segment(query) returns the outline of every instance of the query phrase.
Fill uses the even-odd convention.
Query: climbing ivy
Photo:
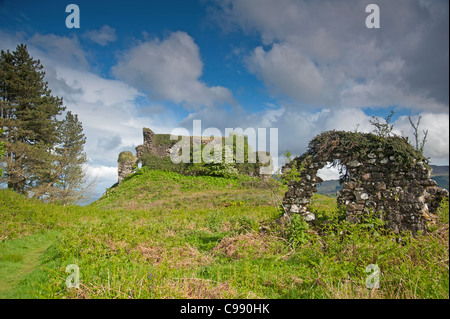
[[[328,131],[318,135],[309,143],[307,153],[315,157],[318,157],[331,162],[337,158],[341,159],[342,163],[345,164],[345,159],[351,160],[356,159],[363,161],[367,160],[370,153],[378,154],[382,152],[384,156],[390,157],[393,156],[396,162],[405,167],[411,167],[415,161],[422,161],[427,164],[427,158],[424,157],[421,152],[415,149],[408,142],[407,138],[396,136],[381,137],[372,133],[367,133],[340,131]]]
[[[281,175],[281,179],[282,183],[287,184],[289,184],[290,181],[299,182],[301,181],[301,173],[305,168],[305,164],[304,162],[305,156],[299,158],[295,158],[293,161],[291,158],[292,155],[289,150],[287,150],[284,155],[285,161],[286,163],[290,163],[290,169],[285,172]]]

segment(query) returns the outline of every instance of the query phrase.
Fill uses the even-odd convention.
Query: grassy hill
[[[311,209],[317,216],[316,228],[309,227],[296,216],[283,227],[276,221],[282,212],[279,203],[287,187],[273,181],[266,183],[250,177],[228,178],[197,176],[185,176],[170,172],[142,170],[123,181],[121,185],[111,189],[99,200],[85,207],[48,205],[25,198],[8,190],[0,190],[0,298],[309,298],[448,298],[449,281],[448,264],[448,202],[442,207],[440,223],[430,227],[429,234],[415,238],[405,234],[400,242],[397,236],[384,232],[381,221],[370,215],[363,225],[349,225],[343,219],[343,212],[337,208],[334,198],[318,194],[313,199]],[[379,289],[368,289],[366,266],[376,263],[381,271]],[[69,274],[64,271],[69,264],[79,265],[80,288],[67,288],[65,280]]]

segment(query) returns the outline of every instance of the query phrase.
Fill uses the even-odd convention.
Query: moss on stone
[[[180,139],[181,141],[181,137],[178,137],[178,139],[172,140],[170,138],[170,134],[155,134],[153,138],[154,139],[153,142],[155,146],[165,146],[170,147],[177,143]]]
[[[406,168],[411,168],[414,164],[414,160],[419,161],[423,161],[426,165],[427,159],[409,143],[407,139],[399,136],[391,136],[383,138],[371,133],[336,131],[325,132],[316,136],[309,144],[307,153],[319,158],[332,159],[336,154],[340,154],[339,158],[349,158],[358,159],[363,161],[367,159],[369,153],[379,153],[379,149],[387,157],[393,157],[397,163]]]
[[[120,153],[118,158],[118,162],[122,163],[129,162],[133,162],[137,159],[136,158],[132,152],[128,151],[124,151]]]

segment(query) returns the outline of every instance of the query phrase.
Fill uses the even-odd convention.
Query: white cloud
[[[36,34],[26,41],[33,56],[43,62],[50,87],[56,95],[62,96],[69,110],[79,115],[87,138],[86,150],[89,158],[89,174],[97,175],[106,188],[117,181],[117,157],[120,151],[129,150],[142,143],[142,127],[149,127],[156,132],[169,133],[178,123],[179,118],[166,112],[163,101],[153,104],[152,100],[167,100],[193,108],[192,113],[180,124],[191,130],[193,119],[202,119],[202,128],[217,127],[223,131],[227,127],[274,127],[279,129],[279,165],[285,149],[296,155],[302,154],[313,136],[330,129],[370,132],[369,118],[360,108],[370,106],[399,106],[422,113],[422,127],[429,130],[428,141],[425,148],[425,156],[431,156],[433,164],[448,164],[449,131],[448,116],[448,1],[434,1],[423,7],[414,1],[380,1],[382,19],[381,30],[369,30],[364,27],[365,7],[370,1],[340,1],[258,0],[226,0],[219,3],[221,21],[250,33],[260,34],[262,45],[258,44],[248,52],[244,61],[247,68],[264,82],[272,93],[290,97],[292,101],[284,101],[252,113],[248,112],[234,100],[232,92],[226,87],[208,84],[202,81],[203,64],[198,46],[190,35],[182,31],[170,33],[166,38],[147,40],[130,48],[119,57],[117,64],[111,71],[118,80],[106,79],[89,71],[89,53],[83,50],[77,37]],[[80,39],[88,39],[100,45],[106,45],[115,40],[115,30],[104,25],[101,29],[85,33]],[[27,36],[21,34],[11,34],[0,31],[0,48],[13,48]],[[395,124],[397,130],[402,131],[412,139],[411,128],[406,117],[400,117]],[[150,98],[143,112],[136,99],[144,98],[144,94]],[[231,112],[219,107],[220,104],[231,104],[233,108]]]
[[[80,71],[55,65],[53,76],[48,79],[50,87],[55,87],[54,94],[63,96],[65,104],[69,110],[78,115],[83,127],[87,140],[85,147],[86,152],[93,163],[111,164],[116,162],[118,153],[123,150],[130,150],[134,151],[134,147],[142,143],[142,127],[151,127],[157,132],[169,130],[169,126],[174,124],[175,120],[166,119],[164,113],[154,116],[148,115],[144,117],[136,106],[135,99],[143,95],[135,89],[122,81],[106,79],[86,71]],[[64,83],[73,90],[73,93],[58,89],[62,86],[57,83]]]
[[[73,67],[79,69],[86,69],[89,67],[88,58],[88,54],[83,50],[77,37],[65,37],[52,34],[47,34],[45,35],[37,33],[27,40],[32,55],[42,57],[52,65],[57,64],[63,65],[67,67]]]
[[[112,42],[116,41],[117,37],[116,34],[115,29],[107,25],[103,25],[99,30],[95,30],[89,31],[84,34],[84,38],[85,37],[98,44],[101,46],[105,46]]]
[[[295,156],[303,154],[307,149],[308,144],[316,135],[329,130],[355,131],[368,133],[373,131],[374,127],[370,123],[371,118],[361,108],[329,108],[314,112],[306,111],[300,111],[296,108],[288,105],[279,105],[266,108],[257,113],[250,113],[242,108],[237,108],[232,114],[218,108],[206,108],[190,114],[180,125],[191,131],[193,119],[201,119],[202,130],[211,127],[216,127],[224,134],[226,128],[230,127],[235,128],[239,127],[244,130],[248,128],[278,128],[278,154],[271,154],[278,157],[278,166],[281,167],[284,163],[283,153],[288,150]],[[424,155],[431,158],[431,163],[438,165],[448,165],[449,151],[449,116],[445,113],[435,114],[429,113],[423,113],[420,128],[421,135],[423,130],[429,130],[427,141],[425,145]],[[410,143],[414,143],[411,126],[406,116],[401,116],[394,123],[394,132],[399,135],[408,136]],[[320,176],[325,180],[338,178],[338,169],[323,169]],[[269,150],[270,145],[268,141],[265,149]],[[251,147],[256,150],[256,144]],[[418,120],[416,115],[413,119]]]
[[[113,185],[118,181],[117,170],[117,166],[108,166],[96,164],[85,164],[83,168],[86,173],[89,182],[94,183],[95,187],[95,194],[88,194],[89,201],[94,200],[100,197],[105,191],[105,190]],[[92,196],[92,198],[89,197]]]
[[[150,127],[156,132],[170,132],[171,127],[176,125],[176,117],[169,116],[164,112],[142,115],[135,100],[145,96],[136,89],[119,80],[106,79],[89,71],[87,59],[88,54],[81,49],[77,38],[62,37],[50,34],[46,35],[36,34],[26,41],[16,35],[5,34],[5,42],[0,43],[0,48],[13,50],[18,43],[23,42],[28,43],[28,49],[34,59],[40,59],[46,73],[46,79],[53,94],[62,97],[64,104],[72,113],[77,114],[83,125],[83,131],[86,137],[85,151],[88,157],[88,172],[90,176],[97,176],[98,185],[97,190],[102,193],[105,187],[109,187],[117,181],[117,158],[119,153],[124,150],[134,151],[135,146],[142,144],[142,127]],[[11,46],[13,43],[15,47],[5,47],[5,45]],[[147,107],[152,107],[151,102]]]
[[[369,107],[396,107],[423,115],[422,126],[429,130],[428,141],[425,147],[425,155],[431,157],[434,163],[448,164],[449,129],[448,118],[449,109],[448,42],[448,1],[417,1],[401,0],[397,1],[381,0],[377,3],[381,11],[381,29],[366,29],[364,22],[367,15],[364,8],[371,2],[344,0],[338,2],[331,0],[316,1],[298,0],[223,0],[210,7],[210,14],[223,28],[226,32],[243,31],[248,34],[259,35],[264,46],[257,46],[246,55],[245,64],[249,71],[255,74],[276,97],[292,99],[288,106],[285,102],[277,116],[270,124],[280,129],[280,149],[288,149],[292,152],[302,153],[311,138],[323,131],[332,129],[372,131],[368,117],[361,109]],[[397,129],[405,130],[411,136],[410,125],[406,117],[401,117],[395,124]],[[264,123],[264,111],[255,116],[254,123]]]
[[[112,182],[111,185],[115,183],[112,181],[117,181],[117,168],[116,166],[112,167],[100,165],[86,165],[85,164],[84,169],[87,173],[87,175],[93,178],[95,178],[102,181],[107,181]]]
[[[369,120],[370,118],[360,109],[336,108],[325,109],[313,112],[307,111],[300,111],[298,108],[287,105],[280,105],[276,107],[271,106],[256,113],[250,113],[242,108],[236,108],[231,114],[219,108],[206,108],[192,113],[184,120],[179,124],[187,129],[191,130],[193,120],[201,119],[201,125],[203,130],[209,127],[216,127],[224,134],[226,128],[230,127],[235,128],[239,127],[244,130],[248,128],[266,128],[267,137],[266,148],[268,151],[270,147],[268,140],[269,128],[278,128],[278,162],[280,166],[283,165],[283,154],[287,149],[294,155],[301,155],[306,151],[309,141],[322,132],[333,129],[340,130],[353,131],[356,129],[361,132],[368,132],[372,130]],[[253,149],[256,149],[256,145],[251,145]]]
[[[276,2],[268,0],[227,0],[218,2],[215,15],[226,30],[241,29],[248,33],[256,33],[260,35],[262,43],[272,47],[265,50],[258,46],[247,56],[248,69],[262,79],[271,92],[286,95],[302,104],[314,104],[318,107],[346,106],[359,107],[374,105],[385,107],[398,105],[419,111],[448,112],[448,1],[434,1],[425,6],[419,1],[379,1],[381,13],[381,28],[376,30],[366,28],[364,22],[367,15],[364,8],[370,1],[317,1],[281,0]]]
[[[16,47],[23,39],[24,35],[23,34],[18,32],[14,34],[11,34],[11,32],[4,32],[6,31],[0,29],[0,38],[1,40],[0,45],[0,49],[5,51],[8,50],[13,51]]]
[[[267,87],[271,88],[274,92],[285,94],[291,97],[308,103],[323,104],[324,100],[320,97],[325,90],[324,86],[325,82],[321,74],[312,61],[304,56],[301,52],[284,43],[285,44],[274,44],[270,51],[266,52],[259,45],[247,59],[247,64],[250,71],[254,73],[264,81]]]
[[[338,180],[340,176],[339,173],[339,169],[336,167],[331,167],[325,166],[327,167],[322,168],[317,171],[317,176],[321,178],[321,179],[325,181],[328,180]]]
[[[151,99],[164,99],[179,103],[184,103],[192,107],[205,106],[209,107],[217,103],[234,103],[232,94],[230,90],[221,86],[208,86],[199,79],[202,74],[203,64],[201,60],[198,47],[193,40],[187,33],[178,31],[170,34],[168,38],[162,41],[158,39],[142,43],[132,48],[123,55],[116,66],[111,69],[116,77],[148,93]]]
[[[443,113],[439,114],[427,113],[420,113],[421,119],[418,131],[419,135],[419,141],[421,142],[424,136],[424,131],[428,131],[427,139],[425,143],[424,151],[424,155],[431,158],[431,164],[440,165],[448,165],[449,157],[449,114]],[[413,129],[409,121],[407,116],[402,116],[394,123],[397,134],[402,134],[407,137],[412,145],[415,145],[415,139],[413,133]],[[412,119],[414,124],[416,124],[419,116],[414,116]]]

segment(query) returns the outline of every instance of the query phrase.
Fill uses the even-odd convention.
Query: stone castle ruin
[[[414,233],[427,230],[427,223],[437,221],[436,212],[443,198],[449,196],[448,191],[437,186],[436,182],[430,178],[431,174],[426,158],[409,144],[406,138],[395,136],[382,138],[370,133],[362,133],[338,131],[327,131],[317,136],[309,143],[308,150],[302,155],[283,166],[282,173],[286,176],[295,164],[299,177],[290,180],[282,203],[286,214],[299,214],[308,222],[314,223],[315,215],[307,209],[316,190],[316,184],[323,182],[317,175],[318,170],[332,163],[340,168],[340,181],[343,187],[337,194],[338,205],[345,208],[346,218],[349,222],[359,222],[362,215],[372,212],[379,213],[390,229],[397,233],[408,230]],[[121,183],[125,177],[133,173],[142,156],[149,153],[160,158],[166,158],[173,152],[178,152],[180,148],[178,141],[170,141],[170,134],[156,134],[148,128],[143,128],[144,143],[136,147],[136,156],[131,152],[121,152],[118,161],[118,182]],[[213,137],[202,137],[200,142],[204,145],[211,143]],[[192,136],[186,140],[192,145]],[[271,175],[259,176],[269,179]],[[263,152],[265,156],[270,154]]]
[[[172,153],[176,152],[180,152],[187,142],[191,148],[194,142],[194,137],[190,136],[184,139],[183,136],[179,136],[177,140],[170,140],[170,134],[155,134],[150,128],[143,128],[143,144],[136,147],[136,155],[129,151],[120,152],[118,160],[118,183],[120,184],[125,177],[133,173],[137,165],[145,154],[150,154],[158,157],[162,159],[171,156]],[[249,173],[249,175],[260,177],[264,179],[271,176],[273,165],[273,160],[268,152],[256,152],[255,158],[257,158],[256,163],[261,167],[265,168],[264,172],[261,170]],[[203,136],[198,138],[199,144],[214,146],[217,142],[222,143],[222,139],[216,139],[210,136]],[[266,173],[270,171],[270,175]]]
[[[338,205],[345,207],[347,220],[351,222],[358,222],[361,216],[371,211],[382,213],[387,226],[396,233],[407,230],[415,232],[420,231],[426,231],[428,221],[433,221],[437,218],[435,214],[443,198],[449,195],[448,191],[438,187],[435,181],[430,179],[431,169],[428,165],[425,158],[410,145],[406,139],[398,136],[381,138],[373,134],[356,133],[339,131],[329,131],[316,136],[310,143],[307,151],[283,167],[282,171],[287,174],[294,164],[299,168],[300,180],[290,182],[283,200],[283,206],[288,214],[297,213],[303,216],[306,221],[313,222],[315,218],[314,214],[308,210],[308,205],[316,189],[316,185],[322,181],[317,175],[317,171],[330,163],[338,164],[341,168],[340,182],[344,185],[337,195]]]

